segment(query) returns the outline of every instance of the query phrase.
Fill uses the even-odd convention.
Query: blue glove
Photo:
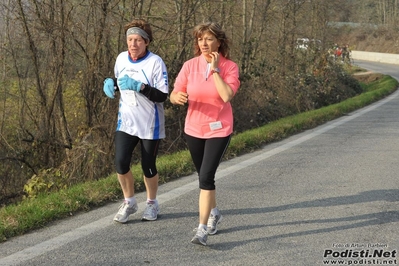
[[[113,79],[109,78],[106,78],[104,81],[103,91],[109,98],[114,99],[114,95],[115,91],[114,87],[115,85]]]
[[[137,92],[138,92],[141,90],[142,82],[137,81],[131,78],[127,75],[117,79],[118,86],[120,90],[133,90]]]

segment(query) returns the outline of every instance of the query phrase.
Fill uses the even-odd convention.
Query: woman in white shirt
[[[134,178],[130,169],[132,154],[137,144],[141,144],[141,162],[148,201],[141,220],[156,220],[159,213],[159,206],[156,198],[158,187],[158,174],[156,166],[156,158],[161,138],[165,138],[165,122],[163,102],[168,98],[168,76],[166,66],[161,58],[148,50],[148,46],[153,39],[151,27],[145,20],[135,19],[125,26],[128,50],[119,54],[114,67],[115,79],[109,78],[105,79],[103,90],[108,97],[113,99],[117,90],[120,94],[120,101],[115,139],[116,151],[115,161],[117,174],[124,196],[124,200],[113,220],[120,223],[127,223],[129,215],[135,213],[138,208],[134,193]]]

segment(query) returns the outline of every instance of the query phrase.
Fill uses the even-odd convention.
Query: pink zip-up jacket
[[[188,93],[188,108],[185,123],[185,133],[191,136],[205,139],[219,137],[225,137],[233,133],[233,112],[230,102],[225,103],[218,94],[211,72],[210,65],[202,55],[201,55],[185,62],[175,81],[174,88],[174,92],[182,91]],[[220,56],[219,62],[218,66],[220,70],[220,75],[224,82],[228,84],[235,94],[240,86],[239,75],[239,70],[237,64],[232,61]]]

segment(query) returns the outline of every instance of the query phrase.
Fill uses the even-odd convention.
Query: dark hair
[[[194,29],[193,31],[194,43],[194,55],[198,57],[201,53],[201,51],[198,44],[198,38],[200,38],[206,33],[210,33],[216,37],[216,38],[220,43],[219,51],[217,51],[225,57],[225,58],[229,58],[229,50],[230,52],[229,44],[229,40],[219,24],[214,22],[208,22],[197,25]]]
[[[153,41],[152,29],[151,28],[150,24],[148,23],[143,19],[133,19],[133,20],[124,26],[124,30],[126,35],[128,29],[132,27],[136,27],[140,28],[146,32],[148,34],[149,38],[149,42]]]

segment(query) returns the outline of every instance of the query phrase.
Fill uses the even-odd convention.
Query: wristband
[[[211,74],[217,73],[220,74],[220,69],[218,68],[213,69],[211,70]]]

